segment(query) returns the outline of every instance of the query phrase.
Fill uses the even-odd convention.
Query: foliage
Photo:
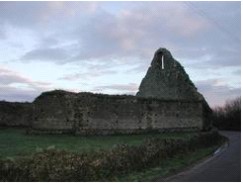
[[[230,101],[227,101],[224,107],[216,107],[213,111],[213,122],[214,126],[215,126],[221,130],[235,130],[240,131],[241,129],[241,98],[239,97],[235,99]]]
[[[115,146],[111,149],[107,150],[101,150],[97,152],[81,153],[68,152],[63,150],[47,149],[37,153],[29,157],[23,157],[14,159],[0,160],[0,181],[78,181],[115,181],[117,176],[125,175],[134,171],[138,171],[161,165],[166,159],[173,157],[179,154],[185,154],[196,150],[196,149],[219,144],[225,139],[215,131],[207,132],[200,133],[188,139],[172,139],[150,138],[146,139],[143,143],[137,146],[119,145]]]

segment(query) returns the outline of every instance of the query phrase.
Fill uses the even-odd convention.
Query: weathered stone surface
[[[166,99],[175,99],[181,100],[185,99],[192,100],[203,100],[203,96],[199,93],[187,74],[181,64],[174,59],[171,54],[167,49],[163,48],[159,48],[155,53],[151,65],[148,70],[146,75],[141,82],[137,96],[142,97],[150,97]],[[163,64],[162,61],[162,56],[163,58]]]
[[[200,101],[185,101],[172,100],[139,98],[135,96],[119,95],[107,95],[87,93],[73,93],[62,91],[54,91],[50,92],[44,93],[34,101],[34,118],[32,122],[32,132],[70,133],[84,135],[106,134],[123,133],[140,133],[153,130],[163,131],[180,130],[202,130],[204,126],[203,105]]]
[[[13,127],[20,126],[25,127],[29,125],[29,120],[31,117],[31,112],[32,108],[31,107],[31,103],[27,103],[13,102],[0,101],[0,126]]]

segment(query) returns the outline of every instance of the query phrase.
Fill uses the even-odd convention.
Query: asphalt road
[[[215,153],[215,155],[208,159],[183,172],[178,173],[178,174],[159,181],[174,182],[241,182],[241,134],[242,133],[238,132],[223,131],[220,133],[229,138],[229,142],[228,146],[224,148],[220,151]]]

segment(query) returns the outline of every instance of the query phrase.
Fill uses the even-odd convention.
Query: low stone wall
[[[140,97],[122,95],[118,96],[106,95],[87,93],[73,93],[62,91],[55,91],[51,92],[47,92],[38,97],[33,104],[33,117],[31,121],[31,128],[33,132],[54,133],[71,133],[84,135],[97,134],[130,133],[142,133],[146,131],[150,131],[195,130],[202,130],[204,126],[205,107],[201,101],[177,100],[169,100],[146,98],[138,98]]]
[[[17,127],[22,126],[24,127],[29,126],[29,121],[31,117],[31,103],[26,103],[12,102],[0,101],[0,126],[11,127]]]

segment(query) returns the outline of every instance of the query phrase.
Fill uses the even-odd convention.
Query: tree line
[[[219,129],[222,130],[233,130],[240,131],[241,129],[241,97],[234,98],[236,99],[226,101],[226,103],[224,106],[220,107],[215,107],[213,110],[213,125]]]

